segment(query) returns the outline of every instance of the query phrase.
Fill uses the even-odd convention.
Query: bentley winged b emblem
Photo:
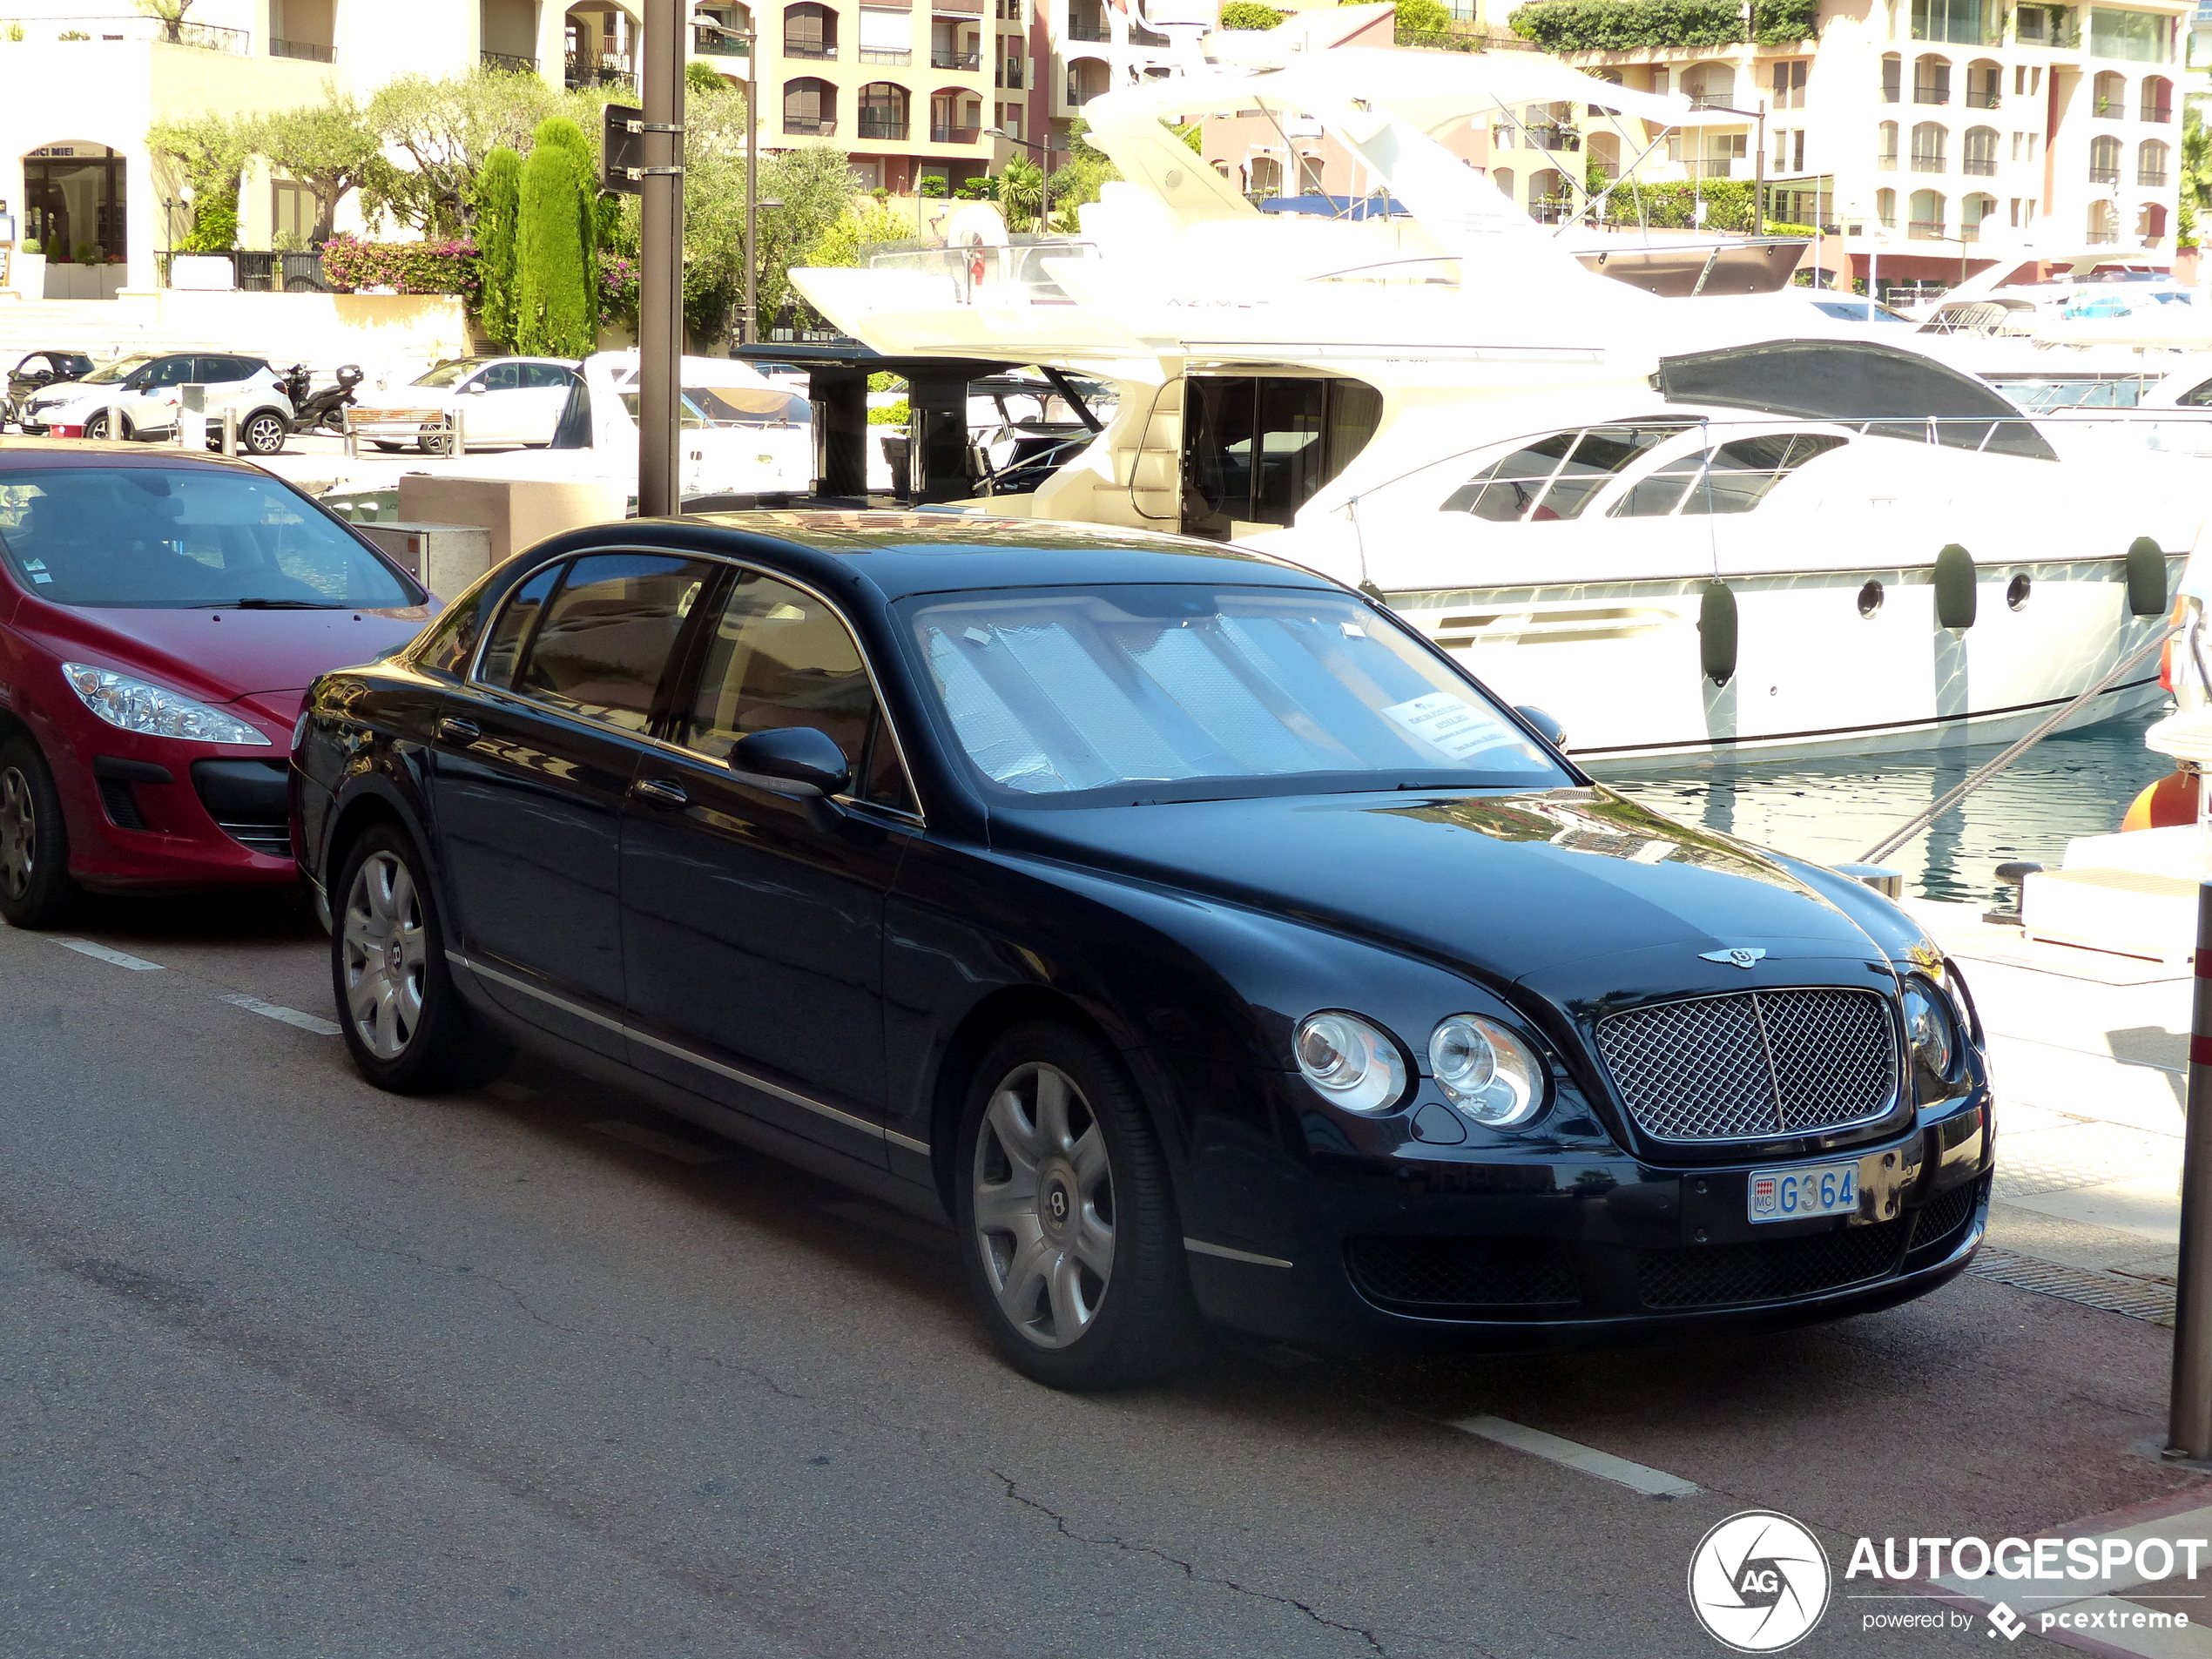
[[[1700,954],[1701,960],[1735,966],[1746,970],[1752,968],[1767,953],[1763,948],[1733,947]]]

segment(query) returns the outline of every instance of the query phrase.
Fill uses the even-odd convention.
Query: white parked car
[[[509,356],[453,359],[438,364],[407,385],[358,394],[350,420],[358,427],[398,412],[443,415],[459,408],[468,443],[550,445],[577,375],[575,362],[548,358]],[[445,440],[426,425],[423,435],[412,441],[426,453],[442,453]],[[409,441],[401,436],[375,435],[370,440],[387,453],[398,452]]]
[[[282,451],[294,412],[269,363],[260,357],[206,352],[131,354],[99,365],[76,381],[46,385],[27,399],[21,427],[26,435],[101,439],[161,437],[173,432],[186,385],[204,386],[206,411],[218,420],[225,408],[236,408],[240,448],[253,455],[272,455]],[[111,432],[111,423],[119,418],[123,429]]]

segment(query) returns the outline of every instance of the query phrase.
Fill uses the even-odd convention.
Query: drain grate
[[[2048,1262],[1986,1246],[1968,1266],[1970,1273],[2005,1285],[2171,1327],[2175,1320],[2175,1291],[2170,1285]]]

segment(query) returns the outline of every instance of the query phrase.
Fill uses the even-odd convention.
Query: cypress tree
[[[539,125],[531,152],[520,172],[516,236],[515,347],[520,354],[579,359],[594,349],[597,337],[592,227],[583,205],[590,199],[589,146],[575,123],[556,118]]]
[[[475,229],[480,273],[480,320],[484,334],[496,345],[511,347],[516,334],[516,235],[523,158],[516,152],[501,145],[489,152],[475,185]]]

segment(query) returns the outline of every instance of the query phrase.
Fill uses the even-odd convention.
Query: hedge
[[[336,291],[350,292],[366,288],[389,288],[401,293],[459,294],[474,305],[478,286],[478,248],[468,240],[365,243],[342,233],[323,246],[322,259],[325,279]]]
[[[1607,199],[1606,219],[1615,225],[1646,224],[1658,228],[1692,228],[1696,226],[1696,208],[1701,200],[1706,210],[1703,228],[1712,231],[1750,232],[1753,226],[1753,183],[1741,180],[1710,180],[1699,183],[1619,184]]]
[[[1727,46],[1745,42],[1744,19],[1739,0],[1541,0],[1512,11],[1507,21],[1514,32],[1553,52],[1622,51],[1651,48]],[[1816,37],[1819,0],[1753,0],[1750,38],[1761,45],[1785,46]]]

